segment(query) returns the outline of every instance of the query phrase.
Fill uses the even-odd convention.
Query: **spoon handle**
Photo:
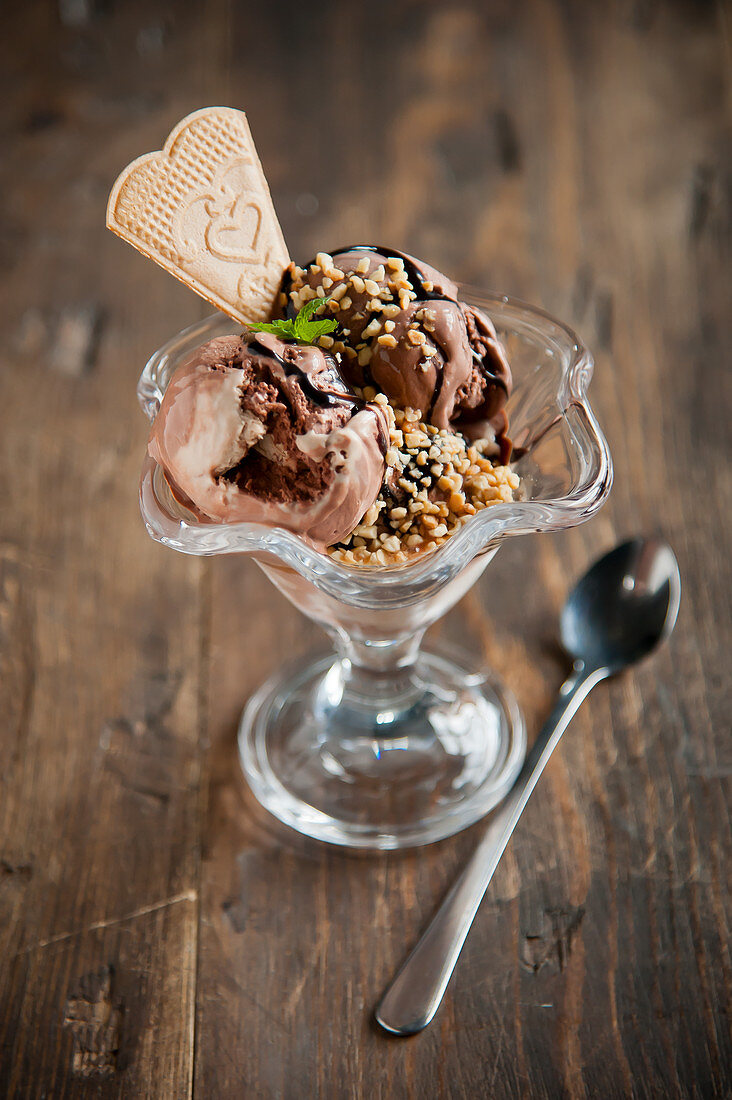
[[[608,674],[607,669],[593,669],[578,660],[572,673],[562,686],[555,707],[528,754],[517,780],[503,803],[495,812],[482,839],[462,872],[449,891],[426,930],[384,994],[376,1010],[376,1019],[387,1031],[400,1035],[414,1034],[424,1028],[432,1019],[440,1004],[451,975],[480,903],[523,810],[546,764],[573,716],[591,688]]]

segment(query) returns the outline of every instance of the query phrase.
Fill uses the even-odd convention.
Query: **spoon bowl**
[[[569,596],[561,614],[560,627],[563,646],[574,659],[583,661],[586,665],[613,674],[648,655],[673,629],[679,608],[681,583],[678,565],[674,553],[666,542],[657,538],[636,538],[623,543],[603,557],[581,578]]]

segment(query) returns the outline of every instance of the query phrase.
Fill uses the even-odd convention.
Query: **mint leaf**
[[[333,319],[327,319],[323,318],[312,322],[307,322],[307,333],[306,342],[310,343],[322,335],[332,332],[337,326],[337,322]]]
[[[250,330],[258,332],[265,332],[273,334],[285,340],[296,339],[295,324],[292,320],[276,320],[270,323],[251,323],[247,326]]]
[[[295,322],[296,328],[303,323],[307,323],[315,309],[322,305],[326,304],[330,298],[319,298],[317,297],[305,303],[298,313]]]
[[[271,333],[284,340],[293,340],[305,344],[312,344],[321,336],[333,331],[337,326],[337,321],[332,318],[317,318],[313,321],[308,320],[318,307],[329,302],[328,298],[314,298],[307,302],[301,309],[294,320],[278,320],[268,323],[253,323],[248,326],[252,331]]]

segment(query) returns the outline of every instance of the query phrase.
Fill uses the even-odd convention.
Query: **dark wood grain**
[[[577,2],[258,5],[41,0],[5,5],[0,43],[0,280],[0,1069],[0,1092],[11,1097],[658,1097],[724,1097],[732,1090],[730,918],[730,388],[730,311],[729,6],[709,3]],[[319,644],[319,635],[245,560],[192,561],[150,543],[137,514],[136,481],[146,433],[133,388],[147,354],[207,307],[103,230],[105,197],[119,168],[159,142],[185,112],[214,101],[246,108],[291,250],[299,258],[357,238],[389,240],[463,279],[537,302],[573,323],[597,354],[592,398],[611,442],[617,473],[611,502],[594,522],[569,534],[510,542],[441,629],[443,637],[482,652],[518,695],[533,736],[565,671],[556,643],[556,617],[569,581],[619,537],[645,529],[665,533],[679,555],[685,589],[677,632],[655,660],[593,694],[546,772],[486,897],[438,1019],[410,1041],[389,1040],[370,1023],[372,1004],[475,843],[477,828],[423,851],[362,858],[301,841],[257,809],[239,777],[233,733],[247,694],[286,659]]]

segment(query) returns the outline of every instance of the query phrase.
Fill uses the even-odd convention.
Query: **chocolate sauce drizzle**
[[[246,346],[254,351],[259,355],[270,358],[278,363],[287,377],[296,377],[299,385],[306,397],[315,405],[322,408],[331,407],[344,402],[352,404],[360,408],[365,406],[365,402],[346,389],[328,388],[315,385],[311,375],[292,360],[286,359],[273,350],[265,346],[255,336],[248,340]]]
[[[286,359],[275,351],[265,346],[253,333],[244,345],[259,355],[270,358],[278,363],[286,377],[296,377],[299,387],[312,404],[322,408],[332,407],[345,402],[354,406],[354,413],[367,407],[367,402],[346,388],[328,388],[315,385],[312,376],[294,361]],[[381,415],[375,414],[377,444],[383,456],[386,454],[390,442]],[[328,370],[340,379],[335,366]]]

